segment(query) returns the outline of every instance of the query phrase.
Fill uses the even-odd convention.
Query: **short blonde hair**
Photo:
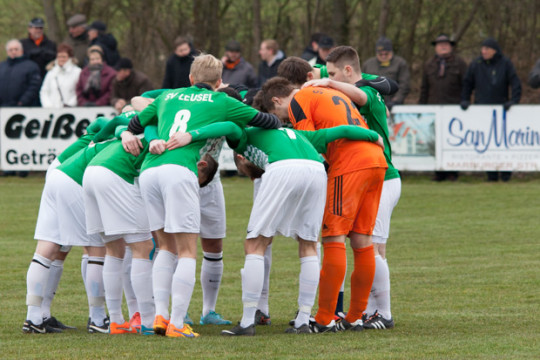
[[[223,66],[222,62],[213,56],[208,54],[201,54],[203,55],[196,56],[191,66],[190,75],[192,76],[194,83],[206,83],[213,86],[221,79],[222,75]]]

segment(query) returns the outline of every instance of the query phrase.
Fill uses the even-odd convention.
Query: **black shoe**
[[[269,315],[267,315],[261,311],[259,310],[257,310],[255,314],[255,324],[258,325],[271,325],[271,320]]]
[[[303,324],[298,328],[294,327],[294,325],[291,327],[286,329],[285,332],[285,333],[290,334],[310,334],[311,332],[310,328],[308,324]]]
[[[309,326],[310,330],[312,333],[316,333],[337,332],[336,324],[334,320],[333,320],[326,326],[319,324],[315,321],[310,321]]]
[[[336,327],[337,331],[363,331],[363,320],[359,319],[352,323],[349,323],[345,318],[341,318],[336,324]]]
[[[87,329],[88,333],[109,333],[109,323],[108,318],[105,318],[104,321],[103,325],[100,326],[96,325],[90,318],[87,325]]]
[[[76,329],[76,327],[66,325],[61,322],[54,317],[51,317],[47,319],[44,319],[44,323],[45,323],[49,326],[56,329],[65,330],[70,329],[68,330]]]
[[[370,317],[364,324],[363,327],[366,329],[390,329],[394,327],[395,325],[393,319],[386,319],[381,315],[377,312],[375,312],[375,314]]]
[[[234,327],[230,330],[222,330],[221,334],[225,336],[254,336],[255,334],[255,324],[253,324],[245,328],[240,325],[240,323]]]
[[[22,328],[23,333],[36,333],[40,334],[51,333],[62,333],[62,330],[53,328],[53,327],[48,326],[44,321],[43,323],[39,325],[35,325],[29,320],[25,320],[25,321]]]

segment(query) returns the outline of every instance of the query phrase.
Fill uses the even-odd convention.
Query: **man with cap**
[[[377,40],[375,49],[376,51],[376,56],[365,61],[363,65],[363,72],[378,75],[384,76],[397,82],[399,86],[399,90],[393,95],[384,97],[385,103],[390,110],[394,104],[403,104],[406,97],[410,91],[410,74],[408,65],[405,59],[394,54],[391,40],[383,36]]]
[[[521,83],[513,64],[510,59],[503,55],[499,46],[496,40],[492,38],[486,38],[481,45],[481,55],[472,61],[468,68],[464,81],[461,99],[461,106],[463,110],[466,110],[470,104],[470,99],[474,90],[474,104],[502,104],[506,112],[514,104],[519,103],[521,98]],[[499,172],[487,172],[488,181],[499,181]],[[512,172],[500,172],[501,181],[509,181],[511,177]],[[509,88],[511,88],[511,98],[509,95]]]
[[[87,19],[85,15],[81,14],[76,14],[69,18],[67,22],[68,30],[69,34],[64,41],[72,47],[74,52],[74,57],[77,61],[77,65],[80,67],[84,66],[86,56],[86,52],[89,45],[89,42],[87,28]]]
[[[466,62],[460,57],[454,54],[454,48],[456,44],[447,34],[439,34],[431,44],[434,45],[435,55],[424,64],[419,104],[459,104],[461,100],[461,93],[463,85],[463,81],[467,68]],[[456,180],[458,176],[457,172],[436,171],[433,181]]]
[[[225,47],[225,54],[221,59],[224,66],[222,77],[222,81],[226,84],[243,85],[247,86],[249,88],[253,88],[257,87],[257,78],[253,66],[244,59],[241,55],[242,48],[239,42],[235,40],[230,40]]]
[[[36,17],[31,20],[28,25],[28,37],[20,40],[23,47],[24,55],[37,64],[40,70],[40,73],[42,80],[46,73],[46,65],[56,59],[56,43],[48,39],[44,32],[44,28],[45,24],[43,19]]]
[[[336,45],[334,41],[331,37],[323,35],[318,41],[318,45],[317,56],[308,61],[308,62],[312,67],[316,65],[326,65],[326,58],[332,50]]]
[[[115,68],[117,70],[115,78],[112,83],[111,105],[120,113],[123,107],[129,103],[132,97],[140,95],[145,92],[154,89],[154,88],[149,78],[143,73],[135,69],[134,71],[132,61],[128,58],[120,58]]]
[[[314,58],[318,56],[318,52],[319,46],[318,44],[321,38],[327,36],[323,33],[313,33],[311,36],[310,43],[304,50],[300,57],[301,58],[307,61],[309,61]]]
[[[119,61],[120,57],[119,53],[117,49],[117,41],[112,34],[106,32],[107,29],[106,24],[101,21],[95,20],[88,28],[88,36],[90,41],[89,46],[95,45],[99,45],[103,49],[104,55],[104,59],[107,64],[112,67],[116,66],[117,62]]]

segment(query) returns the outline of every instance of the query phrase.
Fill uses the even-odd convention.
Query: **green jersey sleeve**
[[[155,99],[160,96],[163,92],[168,90],[170,89],[157,89],[153,90],[147,91],[142,94],[141,93],[141,97]]]
[[[144,137],[149,144],[152,140],[154,140],[159,139],[158,130],[157,131],[157,126],[153,125],[152,125],[145,127],[144,133]]]
[[[90,123],[86,129],[87,133],[90,134],[95,134],[99,132],[109,121],[109,119],[105,117],[98,117],[97,119]]]
[[[158,121],[157,112],[159,101],[158,99],[147,106],[139,115],[139,120],[142,127],[144,127],[150,125],[157,125]]]
[[[226,96],[227,106],[227,112],[226,116],[227,120],[231,121],[236,124],[242,128],[244,128],[259,112],[255,109],[235,99]]]
[[[345,125],[347,126],[338,126],[338,127],[322,129],[314,131],[304,131],[296,130],[294,131],[300,133],[307,138],[319,153],[325,153],[327,144],[338,139],[345,138],[351,140],[369,141],[373,142],[377,141],[379,136],[377,132],[357,126]]]

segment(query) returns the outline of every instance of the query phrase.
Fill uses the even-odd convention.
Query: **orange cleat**
[[[184,324],[184,327],[181,329],[176,328],[172,323],[169,323],[166,333],[167,338],[168,337],[175,337],[194,338],[199,337],[199,334],[194,332],[192,328],[188,324]]]
[[[169,320],[166,320],[163,316],[159,315],[156,315],[153,325],[154,333],[157,335],[162,335],[162,336],[166,334],[169,323]]]
[[[129,322],[131,326],[137,330],[140,329],[141,325],[141,319],[139,311],[133,314],[133,315]]]
[[[137,332],[135,328],[133,328],[127,321],[122,324],[111,322],[109,328],[109,334],[113,335],[114,334],[120,334],[135,333]]]

